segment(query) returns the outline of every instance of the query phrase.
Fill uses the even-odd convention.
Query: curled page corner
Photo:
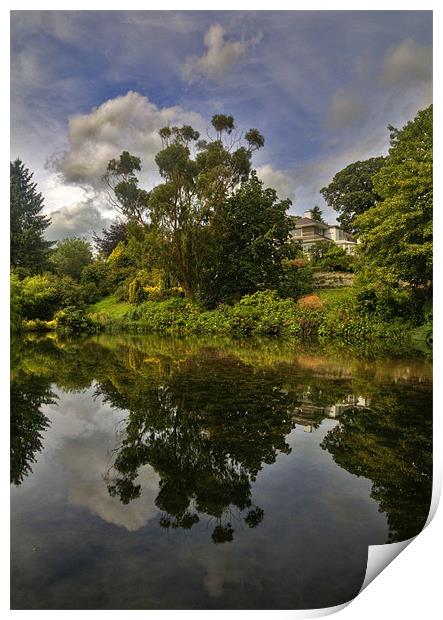
[[[400,542],[381,545],[370,545],[368,548],[368,558],[366,571],[364,580],[360,590],[359,594],[418,536],[421,532],[415,536]],[[439,504],[441,493],[441,485],[434,475],[432,497],[427,519],[423,529],[427,527],[434,517]]]
[[[414,537],[400,542],[381,545],[370,545],[368,548],[368,558],[366,571],[364,580],[360,590],[359,594],[398,556],[415,538]]]

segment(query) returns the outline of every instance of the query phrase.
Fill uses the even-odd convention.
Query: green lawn
[[[339,288],[324,288],[314,289],[313,293],[322,299],[325,303],[332,303],[346,299],[349,295],[352,287],[341,287]]]
[[[99,314],[106,315],[112,318],[122,318],[127,311],[131,308],[131,303],[119,301],[112,295],[104,298],[94,304],[89,306],[86,310],[88,314]]]

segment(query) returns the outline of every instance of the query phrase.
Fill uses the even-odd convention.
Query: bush
[[[141,279],[139,277],[135,277],[129,284],[128,289],[128,299],[129,303],[134,304],[139,304],[143,302],[146,298],[145,292],[143,286]]]
[[[312,294],[313,295],[307,295],[302,297],[298,300],[298,304],[301,308],[308,309],[318,309],[323,307],[324,303],[321,298],[316,295]]]
[[[296,258],[291,260],[289,259],[283,261],[283,279],[278,289],[279,297],[296,299],[301,296],[312,292],[313,288],[313,275],[312,268],[306,265],[306,260],[303,258]]]
[[[10,319],[11,329],[13,332],[17,332],[21,330],[23,325],[22,306],[22,286],[19,277],[13,272],[10,277]]]
[[[70,334],[73,333],[90,333],[96,331],[96,326],[92,319],[81,310],[75,307],[70,306],[56,313],[55,318],[54,316],[56,330],[65,332]]]
[[[109,266],[107,262],[100,258],[96,258],[82,270],[80,282],[84,288],[89,288],[90,293],[96,298],[92,301],[95,301],[110,294],[111,290],[109,282]]]
[[[60,308],[62,303],[61,296],[58,286],[58,277],[48,274],[38,275],[25,278],[21,283],[21,294],[20,298],[21,308],[21,314],[24,319],[31,320],[37,319],[42,320],[48,320],[52,318],[55,311]]]
[[[192,331],[191,326],[201,312],[201,308],[197,304],[185,299],[175,297],[162,302],[146,301],[132,309],[127,313],[125,318],[130,321],[140,321],[141,326],[144,330],[149,331],[168,333]]]
[[[52,252],[50,256],[49,261],[56,273],[62,276],[68,276],[78,281],[80,279],[82,271],[92,260],[92,253],[90,245],[86,240],[77,237],[73,237],[58,241],[56,247]]]
[[[334,243],[324,248],[323,248],[319,255],[314,257],[315,266],[326,271],[342,271],[353,272],[355,268],[355,257],[346,253],[344,249]]]

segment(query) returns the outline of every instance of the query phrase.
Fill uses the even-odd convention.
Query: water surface
[[[432,458],[431,367],[423,360],[359,361],[346,356],[296,350],[294,345],[270,342],[205,341],[142,336],[99,336],[66,342],[51,338],[16,341],[12,350],[12,408],[11,457],[12,507],[12,609],[284,608],[301,609],[334,606],[349,600],[358,593],[365,575],[368,545],[399,541],[418,534],[427,519],[432,485]]]

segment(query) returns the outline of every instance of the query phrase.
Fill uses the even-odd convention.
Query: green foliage
[[[22,289],[20,278],[15,273],[11,273],[10,278],[10,326],[12,332],[19,332],[22,328],[23,319],[22,308],[22,301],[21,297]]]
[[[322,258],[334,244],[332,241],[317,241],[312,244],[308,251],[308,255],[311,262],[314,264],[318,263]]]
[[[103,179],[109,191],[109,196],[112,204],[120,214],[129,220],[134,220],[143,226],[145,222],[144,218],[148,207],[149,193],[139,187],[136,173],[141,171],[141,159],[132,155],[127,151],[123,151],[118,159],[112,159],[108,164],[106,172]]]
[[[320,222],[325,223],[325,222],[323,218],[323,213],[321,209],[317,206],[314,206],[313,208],[309,210],[310,216],[312,220]]]
[[[131,305],[126,301],[121,301],[114,295],[110,295],[90,306],[86,310],[91,316],[95,318],[99,315],[106,318],[113,319],[120,319],[131,309]]]
[[[49,261],[52,267],[57,274],[63,276],[68,276],[78,281],[80,279],[83,269],[91,263],[92,259],[92,254],[89,242],[77,237],[72,237],[59,241],[55,249],[51,254]]]
[[[49,274],[44,274],[25,278],[20,284],[20,296],[21,314],[24,319],[33,319],[48,320],[52,318],[56,310],[60,307],[62,302],[60,293],[58,289],[58,278]]]
[[[205,310],[200,304],[185,298],[176,297],[163,301],[147,301],[132,307],[127,304],[118,304],[115,298],[108,298],[89,308],[88,312],[103,330],[173,334],[198,334],[231,335],[240,337],[265,336],[279,336],[305,343],[332,343],[339,348],[347,348],[365,356],[373,356],[381,354],[400,355],[414,350],[413,331],[414,324],[408,315],[398,317],[392,307],[386,308],[387,300],[375,312],[366,307],[366,301],[359,297],[351,288],[344,294],[329,295],[323,300],[314,295],[295,301],[291,299],[281,299],[275,291],[259,291],[251,295],[247,295],[234,305],[221,305],[215,310]],[[409,307],[403,299],[405,309]]]
[[[414,120],[407,123],[400,131],[391,127],[391,148],[382,168],[373,178],[373,186],[380,198],[377,204],[358,216],[356,223],[360,231],[365,263],[372,268],[384,271],[384,277],[398,282],[402,281],[414,290],[430,289],[432,282],[432,169],[432,106],[417,114]]]
[[[289,275],[283,264],[283,259],[295,257],[297,248],[287,242],[292,223],[286,212],[290,205],[290,200],[279,201],[275,190],[263,188],[263,184],[254,174],[220,207],[213,231],[213,248],[203,275],[200,293],[201,299],[212,306],[221,301],[227,302],[260,289],[277,288],[285,284],[285,276]],[[291,273],[292,285],[297,290],[296,282],[298,273]]]
[[[203,271],[212,264],[212,241],[219,237],[214,225],[219,211],[224,203],[250,175],[252,153],[264,145],[264,137],[255,129],[248,130],[245,137],[246,145],[239,145],[237,149],[232,150],[232,143],[222,142],[235,128],[233,116],[215,115],[211,121],[217,133],[217,139],[211,141],[199,140],[199,133],[189,126],[161,128],[159,132],[164,148],[154,157],[164,182],[158,185],[148,194],[139,188],[136,173],[141,170],[141,161],[124,150],[119,160],[110,160],[105,180],[110,190],[111,201],[120,213],[130,221],[137,222],[142,230],[129,232],[126,240],[132,251],[137,247],[135,258],[139,268],[159,268],[163,273],[168,286],[180,285],[188,297],[195,297],[200,291]]]
[[[108,229],[102,229],[101,237],[95,233],[93,235],[93,239],[96,250],[106,259],[120,242],[125,242],[128,236],[126,223],[120,221],[116,221],[111,224]]]
[[[141,304],[132,309],[127,313],[126,318],[130,321],[135,321],[140,320],[143,329],[147,331],[155,331],[164,333],[187,332],[188,328],[197,317],[199,313],[199,307],[194,303],[189,300],[180,298],[172,298],[163,302],[158,302],[148,301]]]
[[[106,282],[107,290],[117,296],[120,301],[127,301],[128,297],[128,288],[129,284],[137,274],[138,269],[137,260],[133,253],[131,245],[120,242],[115,248],[106,261],[107,269]]]
[[[32,182],[33,175],[19,159],[10,163],[10,258],[12,267],[23,269],[25,273],[30,274],[42,271],[46,265],[49,250],[52,244],[44,239],[44,232],[50,224],[50,219],[41,213],[43,206],[43,196],[36,191],[36,183]]]
[[[321,254],[314,262],[315,266],[325,271],[336,271],[353,272],[355,269],[356,259],[354,256],[347,254],[344,249],[334,243],[322,248]]]
[[[80,280],[80,282],[83,288],[90,291],[91,302],[96,301],[96,300],[109,294],[112,289],[112,285],[110,281],[110,263],[99,257],[94,259],[82,269]]]
[[[282,278],[277,290],[280,297],[285,298],[291,298],[296,299],[313,291],[313,270],[309,264],[306,265],[304,259],[284,259],[282,262]]]
[[[128,299],[129,303],[134,304],[138,304],[142,302],[145,297],[145,293],[143,287],[143,283],[139,277],[135,277],[129,284],[128,291]]]
[[[64,332],[68,334],[77,334],[94,332],[96,330],[96,326],[90,317],[82,310],[73,306],[69,306],[64,308],[55,314],[56,330]]]
[[[379,172],[385,163],[385,157],[377,157],[362,161],[358,161],[351,164],[336,174],[330,184],[320,190],[328,205],[341,214],[336,219],[347,232],[358,234],[360,229],[356,219],[358,215],[374,207],[381,197],[373,184],[373,176]]]
[[[80,284],[67,276],[62,277],[49,273],[45,273],[28,277],[21,280],[13,273],[11,277],[11,318],[13,331],[19,329],[21,321],[50,321],[56,311],[67,306],[81,307],[92,302],[96,294],[96,290],[91,290],[89,286]],[[35,328],[38,324],[28,324],[27,328]]]

